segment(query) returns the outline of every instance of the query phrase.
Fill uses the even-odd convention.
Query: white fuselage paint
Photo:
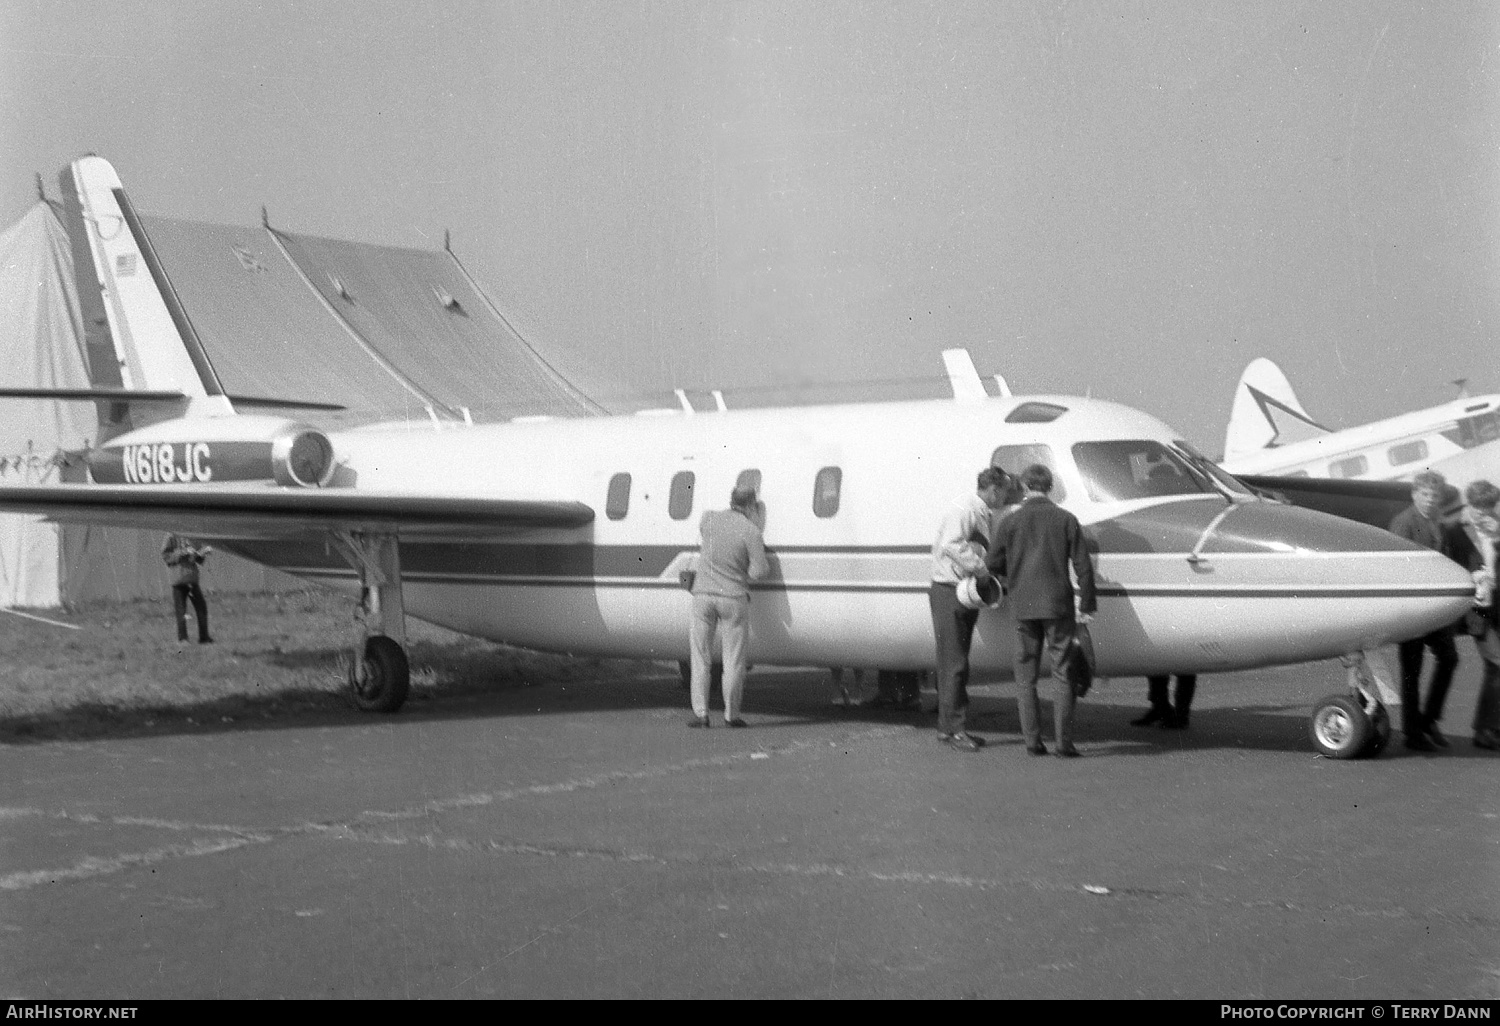
[[[701,513],[724,506],[740,472],[759,469],[773,575],[752,596],[752,662],[903,669],[931,666],[933,645],[927,593],[932,539],[944,508],[968,490],[999,445],[1046,444],[1052,448],[1064,502],[1087,527],[1132,512],[1191,502],[1208,521],[1226,505],[1217,494],[1095,503],[1069,452],[1076,441],[1123,439],[1175,440],[1177,433],[1156,419],[1116,404],[1069,397],[1042,397],[1070,411],[1051,423],[1004,423],[1021,398],[968,403],[934,401],[567,420],[433,429],[429,424],[367,428],[333,436],[342,468],[334,483],[362,489],[473,496],[526,494],[584,502],[597,512],[593,524],[570,530],[517,530],[505,545],[588,545],[621,558],[673,550],[648,576],[618,566],[585,573],[494,571],[460,560],[426,573],[413,555],[402,553],[406,609],[420,618],[477,636],[541,649],[634,657],[682,659],[687,655],[688,596],[677,587],[678,571],[696,546]],[[1426,550],[1319,551],[1303,546],[1298,525],[1320,515],[1278,506],[1287,528],[1268,551],[1211,553],[1190,562],[1188,544],[1175,551],[1102,553],[1096,560],[1102,595],[1093,629],[1101,671],[1110,675],[1228,670],[1327,658],[1425,632],[1461,614],[1467,574]],[[994,675],[1012,665],[1014,626],[1006,605],[981,614],[973,654],[976,670]],[[821,467],[843,471],[838,513],[824,519],[813,514],[814,482]],[[670,482],[682,470],[695,474],[692,513],[682,520],[668,516]],[[615,521],[604,512],[611,475],[632,474],[628,515]],[[352,571],[268,559],[291,573],[353,585]]]

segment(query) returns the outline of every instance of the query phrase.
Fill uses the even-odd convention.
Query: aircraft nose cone
[[[1250,502],[1227,507],[1221,502],[1194,500],[1148,507],[1093,526],[1090,532],[1098,544],[1103,599],[1123,599],[1147,638],[1174,651],[1187,669],[1237,668],[1325,659],[1422,635],[1458,620],[1473,599],[1471,575],[1451,560],[1377,528],[1319,512],[1270,502]],[[1100,620],[1107,620],[1110,602],[1101,600]]]

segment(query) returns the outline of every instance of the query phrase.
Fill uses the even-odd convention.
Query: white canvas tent
[[[88,388],[89,384],[68,239],[52,206],[39,201],[20,221],[0,235],[0,383],[12,387]],[[0,402],[0,484],[39,484],[57,481],[64,452],[83,448],[95,433],[96,414],[91,404],[24,400]],[[34,516],[0,514],[0,606],[55,606],[61,603],[60,530]]]

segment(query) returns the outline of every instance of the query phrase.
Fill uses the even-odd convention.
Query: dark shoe
[[[944,743],[957,750],[972,753],[978,752],[983,745],[972,737],[965,733],[958,733],[943,737]]]
[[[1475,732],[1473,739],[1473,743],[1475,747],[1492,751],[1500,750],[1500,739],[1494,732],[1486,731]]]
[[[1044,744],[1039,743],[1033,746],[1027,746],[1026,750],[1029,755],[1036,756],[1042,756],[1048,754],[1048,750]]]
[[[711,725],[708,716],[702,717],[694,717],[687,722],[688,728],[697,728],[708,729]]]
[[[1185,719],[1181,719],[1174,711],[1166,710],[1158,724],[1159,729],[1170,730],[1185,729],[1186,725]]]
[[[1054,753],[1057,757],[1066,758],[1075,758],[1081,756],[1081,752],[1070,743],[1064,746],[1059,746]]]
[[[1447,749],[1451,747],[1449,742],[1439,729],[1435,723],[1426,725],[1425,732],[1427,737],[1433,745],[1440,749]]]
[[[1406,748],[1413,751],[1430,752],[1434,752],[1438,749],[1426,736],[1419,734],[1406,736],[1404,744]]]
[[[882,710],[894,709],[898,707],[898,700],[892,696],[878,695],[865,704],[867,708]]]
[[[1172,718],[1170,708],[1162,706],[1152,706],[1145,714],[1130,721],[1131,726],[1148,726],[1161,720]]]
[[[725,719],[725,726],[732,728],[744,728],[748,727],[747,722],[740,718]]]
[[[199,644],[214,644],[214,639],[210,637],[201,637],[197,640]]]

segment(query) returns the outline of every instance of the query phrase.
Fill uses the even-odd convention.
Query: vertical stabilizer
[[[69,226],[87,239],[90,269],[97,284],[122,384],[127,389],[180,392],[185,398],[183,407],[160,411],[169,415],[231,415],[233,411],[206,353],[112,166],[102,158],[90,155],[72,163],[62,174],[65,200],[71,208],[76,201],[78,224]],[[88,279],[80,267],[80,284]]]
[[[955,400],[962,402],[981,401],[989,397],[967,350],[959,348],[942,351],[942,356]]]
[[[1241,375],[1235,395],[1225,439],[1224,456],[1228,459],[1263,449],[1300,441],[1328,432],[1327,428],[1312,419],[1303,408],[1285,375],[1274,362],[1266,358],[1258,358],[1250,363]]]

